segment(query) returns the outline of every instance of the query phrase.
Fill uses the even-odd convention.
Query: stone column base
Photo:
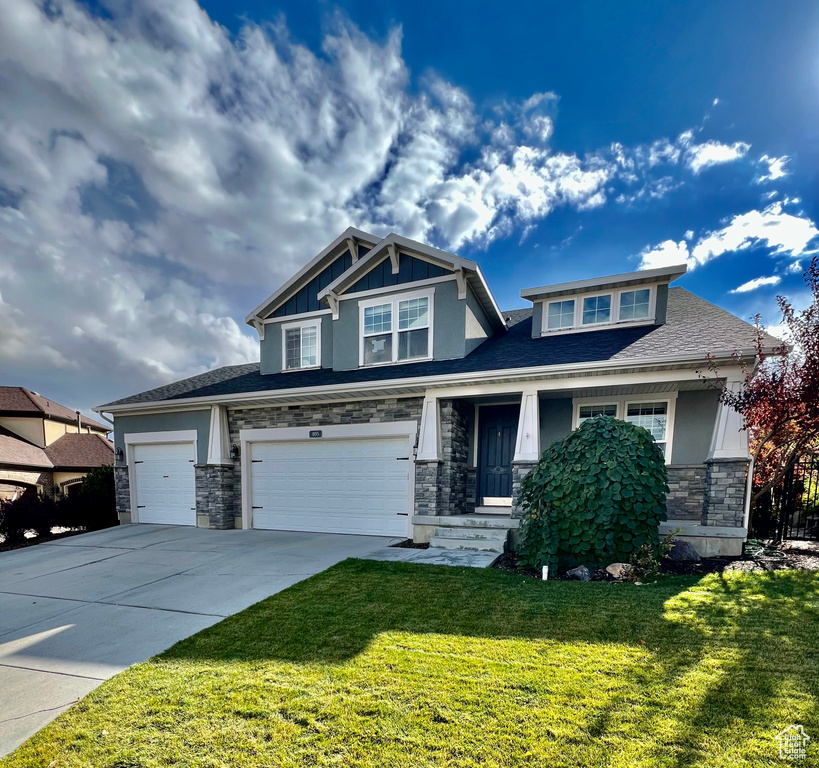
[[[743,527],[747,486],[747,476],[751,459],[741,458],[714,458],[706,460],[705,494],[701,524],[705,526],[732,527]]]
[[[519,518],[523,516],[523,510],[518,503],[518,499],[520,491],[521,482],[537,463],[536,461],[514,461],[512,465],[512,493],[513,497],[512,518]]]
[[[131,503],[130,492],[129,471],[127,466],[118,466],[114,465],[115,494],[116,506],[120,524],[127,524],[131,523]]]
[[[218,465],[195,465],[196,504],[197,524],[201,518],[207,518],[208,528],[224,530],[235,528],[234,491],[234,467]]]
[[[414,503],[416,515],[431,516],[440,515],[441,499],[440,487],[441,483],[441,462],[437,460],[415,460],[415,490]]]

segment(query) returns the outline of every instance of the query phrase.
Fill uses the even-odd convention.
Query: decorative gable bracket
[[[265,335],[265,323],[260,319],[254,316],[251,320],[253,326],[256,330],[259,336],[260,341],[264,341]]]
[[[351,256],[352,262],[354,264],[358,261],[359,255],[358,249],[356,241],[353,237],[349,237],[346,242]]]
[[[339,301],[338,296],[334,293],[328,292],[325,297],[328,305],[331,310],[333,320],[338,320],[339,316]]]
[[[456,279],[458,291],[458,300],[465,300],[467,295],[467,286],[466,277],[462,268],[458,268],[454,272]]]
[[[397,247],[395,243],[388,243],[387,248],[388,252],[391,263],[392,270],[392,274],[398,274],[400,265],[399,258],[399,253]]]

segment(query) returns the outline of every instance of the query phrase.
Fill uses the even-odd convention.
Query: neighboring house
[[[738,415],[720,404],[718,390],[700,374],[709,372],[705,355],[712,353],[728,386],[738,387],[743,375],[733,353],[754,354],[754,328],[725,311],[670,283],[685,273],[684,265],[522,290],[532,308],[501,313],[477,263],[392,234],[383,239],[349,228],[246,318],[260,336],[261,363],[222,368],[99,407],[114,416],[115,443],[123,458],[115,468],[121,521],[408,536],[420,541],[459,537],[458,528],[471,521],[504,530],[516,527],[520,511],[512,505],[518,485],[545,447],[596,414],[612,415],[649,428],[665,455],[669,474],[669,527],[680,527],[701,553],[737,553],[746,536],[748,448]]]
[[[52,497],[69,494],[80,482],[90,469],[114,463],[113,445],[107,438],[110,427],[86,417],[23,387],[0,386],[0,499],[15,498],[28,490]]]

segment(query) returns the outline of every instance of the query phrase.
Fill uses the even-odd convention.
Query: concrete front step
[[[498,515],[468,515],[434,516],[415,515],[412,519],[413,525],[421,525],[450,528],[467,527],[492,528],[508,530],[517,528],[519,524],[519,519]]]
[[[438,526],[434,532],[434,536],[441,538],[466,539],[483,539],[493,541],[505,542],[508,537],[508,529],[502,528],[458,527],[452,528]]]
[[[430,549],[467,550],[494,552],[500,554],[504,551],[504,541],[492,540],[481,538],[456,538],[437,536],[433,536],[430,540]]]

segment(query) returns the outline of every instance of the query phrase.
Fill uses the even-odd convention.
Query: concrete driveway
[[[174,643],[348,557],[359,556],[384,547],[392,538],[268,531],[218,531],[174,526],[128,525],[0,554],[0,757],[10,751],[107,678],[170,647]]]

